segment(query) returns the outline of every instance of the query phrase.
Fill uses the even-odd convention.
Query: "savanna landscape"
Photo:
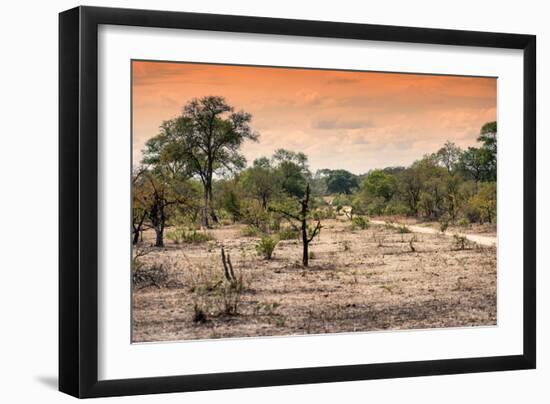
[[[132,180],[132,342],[138,342],[480,326],[497,325],[496,200],[497,160],[496,92],[493,79],[386,75],[358,72],[321,72],[271,68],[248,71],[236,66],[205,66],[151,62],[133,62],[134,86],[134,156]],[[353,95],[371,89],[372,100]],[[415,107],[401,101],[418,100]],[[403,130],[407,133],[394,136],[390,132]],[[240,80],[257,84],[244,87]],[[290,93],[299,100],[283,98]]]

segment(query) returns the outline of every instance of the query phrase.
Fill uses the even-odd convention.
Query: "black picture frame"
[[[536,36],[526,35],[299,20],[144,10],[78,7],[59,14],[59,287],[59,390],[80,398],[300,384],[510,370],[536,368],[536,200]],[[98,65],[98,28],[99,24],[234,32],[413,43],[519,49],[523,51],[524,68],[523,113],[524,170],[523,211],[523,355],[474,358],[271,370],[98,381],[98,372]]]

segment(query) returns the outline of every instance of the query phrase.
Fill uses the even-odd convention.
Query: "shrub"
[[[299,232],[295,229],[291,227],[286,227],[282,228],[278,235],[279,240],[293,240],[298,238],[299,234]]]
[[[270,232],[271,231],[277,232],[280,231],[281,225],[281,219],[279,216],[275,215],[274,214],[271,218],[269,225]]]
[[[455,241],[455,247],[460,250],[464,250],[466,248],[467,242],[467,238],[464,236],[458,234],[454,234],[453,236]]]
[[[247,205],[242,210],[242,219],[245,223],[254,227],[258,229],[262,232],[267,232],[270,224],[270,218],[269,214],[261,205],[258,201],[249,201]]]
[[[315,259],[316,257],[314,252],[313,251],[309,251],[308,255],[309,259]]]
[[[159,288],[166,286],[168,279],[168,275],[166,270],[162,264],[157,265],[153,265],[152,267],[148,268],[141,267],[133,270],[132,279],[133,285],[136,289],[140,289],[152,286]]]
[[[195,302],[193,306],[193,314],[192,321],[195,323],[205,323],[207,320],[207,315],[205,310],[203,306],[196,302]]]
[[[213,240],[213,237],[209,233],[205,232],[200,232],[196,230],[189,231],[183,227],[177,227],[169,232],[168,230],[166,237],[171,240],[176,244],[185,243],[201,243]]]
[[[352,229],[358,228],[359,229],[364,230],[368,228],[369,226],[369,222],[367,218],[361,216],[357,216],[352,219]]]
[[[261,236],[262,233],[258,228],[251,225],[247,226],[241,230],[241,235],[245,237],[257,237]]]
[[[468,227],[469,225],[469,223],[467,219],[465,218],[463,218],[458,221],[458,225],[462,227]]]
[[[256,246],[256,250],[259,255],[263,256],[267,260],[271,260],[272,256],[274,250],[279,241],[279,237],[264,236]]]
[[[313,219],[316,220],[334,219],[336,216],[334,209],[330,206],[327,207],[318,209],[316,209],[313,213]]]

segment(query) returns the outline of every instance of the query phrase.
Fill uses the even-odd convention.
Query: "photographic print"
[[[132,343],[150,342],[465,327],[496,326],[497,317],[497,78],[479,77],[132,60],[132,224],[129,235],[132,245]]]

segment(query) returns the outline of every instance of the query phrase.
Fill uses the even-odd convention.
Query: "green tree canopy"
[[[340,193],[347,194],[351,194],[359,185],[357,176],[356,176],[348,171],[341,169],[336,170],[329,170],[326,178],[327,192],[331,194]]]
[[[198,99],[194,99],[185,105],[180,116],[162,124],[159,135],[147,142],[143,162],[147,164],[156,161],[163,160],[178,169],[184,167],[198,177],[203,185],[204,191],[203,225],[208,227],[210,223],[209,218],[217,219],[211,206],[212,196],[212,183],[214,174],[228,171],[233,172],[244,168],[246,160],[240,152],[240,147],[245,140],[257,140],[259,135],[250,128],[252,116],[244,111],[235,112],[233,107],[229,105],[223,97],[215,96],[208,96]]]

